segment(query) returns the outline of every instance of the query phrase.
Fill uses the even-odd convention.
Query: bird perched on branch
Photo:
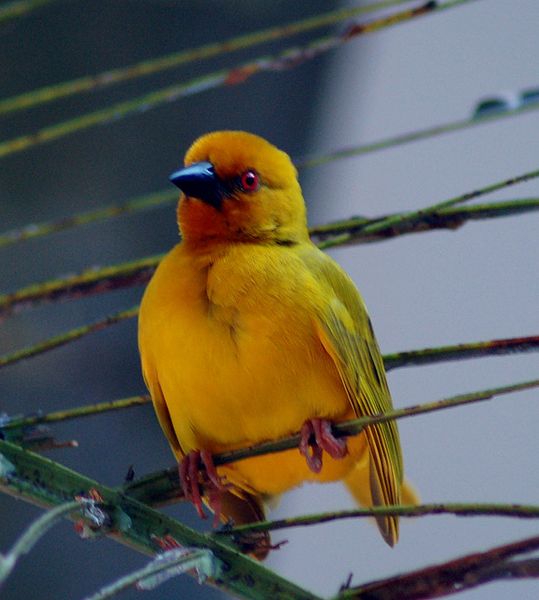
[[[169,178],[181,191],[177,214],[182,240],[161,262],[144,295],[139,316],[139,342],[143,374],[160,423],[177,458],[183,490],[203,517],[203,501],[223,520],[241,524],[263,520],[266,501],[306,481],[344,481],[356,500],[365,507],[400,504],[403,491],[403,467],[398,431],[394,421],[367,427],[365,431],[346,440],[333,437],[331,423],[391,411],[392,405],[381,356],[365,305],[350,277],[309,240],[305,206],[296,171],[288,155],[256,135],[238,131],[220,131],[201,136],[187,152],[184,166]],[[300,449],[251,458],[215,468],[211,456],[215,454],[290,435],[301,431]],[[398,517],[380,516],[376,520],[383,538],[391,546],[398,540]],[[266,536],[252,552],[262,559],[270,541]],[[199,473],[204,470],[207,482],[201,490]],[[414,494],[405,490],[409,502]]]

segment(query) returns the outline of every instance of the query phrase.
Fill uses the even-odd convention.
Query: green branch
[[[496,356],[539,351],[539,335],[515,338],[508,338],[421,349],[383,355],[384,365],[387,371],[397,368],[433,364],[448,361],[462,360],[490,356]],[[0,424],[0,429],[6,432],[20,430],[40,424],[46,424],[94,415],[105,412],[119,410],[152,402],[148,395],[139,395],[122,399],[42,414],[12,418]]]
[[[121,493],[41,456],[24,450],[13,444],[0,440],[0,455],[13,466],[12,470],[0,472],[0,490],[39,505],[48,507],[63,504],[68,499],[83,495],[93,495],[93,489],[103,498],[103,508],[110,518],[110,524],[100,532],[145,554],[155,555],[157,548],[156,540],[171,537],[183,546],[209,549],[224,566],[218,578],[211,581],[212,584],[242,598],[255,599],[267,598],[305,600],[320,600],[313,594],[282,578],[256,561],[247,557],[231,545],[191,529],[171,518],[152,509]]]
[[[372,153],[418,141],[422,141],[446,134],[460,131],[530,113],[539,109],[539,100],[535,100],[512,107],[508,107],[500,111],[449,122],[418,130],[392,136],[369,143],[345,148],[330,152],[297,160],[296,165],[299,169],[317,167],[342,159],[350,158]]]
[[[516,353],[535,352],[539,351],[539,335],[514,338],[508,338],[477,342],[452,345],[408,351],[383,355],[384,365],[387,371],[397,368],[403,367],[435,364],[441,362],[461,360],[489,356],[496,356]]]
[[[11,573],[19,560],[23,555],[28,553],[34,546],[50,529],[57,522],[68,514],[76,511],[81,508],[81,502],[73,500],[60,505],[44,514],[32,523],[21,536],[7,554],[0,554],[0,587]],[[4,476],[0,472],[0,477]],[[11,471],[13,474],[14,467]]]
[[[160,255],[100,269],[91,269],[73,277],[49,281],[41,284],[36,284],[11,293],[0,296],[0,320],[16,309],[35,305],[42,302],[97,293],[123,287],[139,285],[145,283],[149,280],[162,256]],[[360,233],[344,232],[331,239],[320,242],[317,247],[324,249],[350,243],[353,237],[372,238],[373,234],[381,240],[388,238],[387,230],[404,231],[415,223],[428,222],[437,212],[501,189],[539,177],[539,170],[533,170],[512,178],[491,184],[478,189],[416,211],[391,215],[387,217],[370,221],[362,226]]]
[[[76,227],[117,217],[122,215],[139,213],[177,200],[178,196],[177,190],[169,189],[137,197],[120,204],[112,205],[81,213],[68,217],[64,217],[7,231],[0,235],[0,247],[70,229]]]
[[[532,180],[539,177],[539,168],[508,179],[491,184],[415,211],[391,215],[378,221],[365,224],[358,233],[345,232],[329,240],[324,241],[318,244],[318,248],[325,249],[350,243],[354,235],[368,238],[374,234],[379,235],[381,232],[394,229],[398,231],[402,227],[406,228],[411,226],[415,223],[427,220],[436,213],[463,203],[508,187]]]
[[[533,388],[539,387],[539,379],[524,382],[460,395],[432,402],[391,411],[383,414],[367,417],[363,417],[343,423],[333,425],[333,432],[336,437],[355,435],[359,433],[369,426],[389,421],[447,409],[466,404],[492,399],[497,396],[508,394]],[[248,448],[235,450],[214,456],[215,466],[227,464],[248,458],[286,450],[298,447],[300,439],[300,433],[280,440],[261,444]]]
[[[197,570],[198,583],[203,583],[209,576],[213,579],[217,578],[221,571],[221,564],[209,550],[192,549],[182,548],[177,551],[172,550],[160,555],[147,565],[115,581],[84,600],[106,600],[135,585],[140,584],[140,589],[152,589],[158,585],[152,586],[145,583],[153,579],[159,582],[181,573],[185,573],[193,569]]]
[[[269,521],[265,521],[228,528],[224,528],[215,532],[214,535],[239,535],[252,532],[271,531],[295,527],[308,526],[352,518],[364,518],[384,516],[393,516],[414,518],[430,515],[453,515],[463,517],[488,516],[497,517],[509,517],[523,519],[539,519],[539,506],[529,505],[490,503],[437,503],[412,506],[390,506],[355,509],[333,512],[328,512]]]
[[[407,213],[400,213],[369,219],[362,217],[355,217],[340,221],[312,227],[310,230],[311,236],[320,239],[322,245],[328,240],[333,241],[332,236],[340,235],[337,245],[346,245],[367,243],[380,241],[404,235],[442,229],[456,230],[469,221],[490,219],[506,217],[533,212],[539,210],[539,198],[527,198],[517,200],[480,204],[464,207],[450,207],[421,215],[417,218],[402,221],[373,233],[365,232],[365,228],[369,225],[383,222],[396,217],[403,216]]]
[[[396,369],[402,367],[435,364],[441,362],[468,359],[489,356],[498,356],[526,352],[537,352],[539,348],[539,336],[511,338],[445,346],[385,354],[383,358],[386,370]],[[23,435],[25,430],[34,426],[87,417],[106,412],[148,404],[152,401],[148,395],[140,395],[122,399],[85,406],[29,416],[13,417],[0,423],[0,430],[4,432],[8,440],[18,440]]]
[[[97,125],[115,121],[178,99],[222,86],[242,84],[256,74],[269,71],[280,71],[286,68],[292,68],[327,52],[359,36],[399,24],[423,16],[477,0],[451,0],[440,6],[431,0],[420,7],[399,12],[364,23],[351,25],[345,32],[317,39],[303,46],[288,49],[274,56],[262,57],[235,67],[214,72],[182,84],[176,84],[127,101],[121,102],[104,109],[83,114],[77,117],[48,126],[30,134],[0,142],[0,158],[61,138],[68,135]]]
[[[459,360],[485,356],[536,351],[539,347],[539,336],[527,336],[526,337],[502,339],[408,351],[384,356],[384,363],[387,370],[399,367],[432,364],[440,362]],[[102,330],[107,327],[137,316],[139,307],[135,306],[130,309],[116,313],[91,324],[73,329],[17,351],[0,356],[0,369],[17,363],[25,359],[31,358],[79,339],[90,333]]]
[[[96,269],[89,269],[77,275],[48,281],[23,288],[17,291],[0,296],[0,321],[15,311],[42,303],[90,295],[143,284],[149,281],[158,263],[162,258],[162,254],[133,261]]]
[[[460,395],[437,401],[395,410],[379,415],[361,418],[333,425],[333,432],[336,437],[343,437],[358,434],[367,427],[387,421],[409,417],[492,399],[498,396],[539,387],[539,379]],[[164,504],[181,496],[177,466],[169,469],[150,474],[124,486],[124,492],[142,502],[152,505]],[[246,448],[239,449],[215,455],[214,462],[216,466],[228,464],[244,459],[297,448],[300,441],[299,433],[282,439],[269,441]]]
[[[342,591],[334,600],[395,600],[439,598],[443,596],[461,592],[497,580],[507,580],[531,577],[539,577],[539,559],[533,559],[516,561],[510,560],[516,556],[533,552],[539,549],[539,535],[510,544],[495,547],[483,552],[479,552],[432,566],[393,577],[365,584]]]
[[[18,417],[10,419],[7,423],[2,424],[2,429],[6,430],[32,426],[39,424],[48,424],[78,418],[90,416],[106,412],[114,411],[146,404],[151,402],[149,395],[138,395],[114,401],[106,402],[58,411],[51,412],[43,415],[34,415],[27,417]]]
[[[411,2],[411,0],[385,0],[362,6],[336,10],[286,24],[231,38],[222,42],[212,43],[147,60],[124,67],[110,70],[94,75],[90,75],[37,89],[20,95],[0,100],[0,115],[29,108],[85,92],[93,92],[112,85],[165,71],[193,62],[211,58],[252,47],[266,42],[289,38],[295,35],[334,25],[342,21],[367,13]],[[27,0],[23,2],[11,3],[19,5],[43,4],[54,0]],[[0,22],[9,9],[10,5],[0,9]]]
[[[0,24],[4,23],[8,21],[28,14],[41,6],[52,3],[58,0],[14,0],[14,1],[6,3],[0,6]]]
[[[379,222],[395,214],[369,219],[365,217],[355,217],[331,223],[310,227],[310,234],[323,240],[332,235],[340,233],[351,233],[352,235],[346,243],[366,243],[406,234],[423,232],[438,229],[446,229],[455,230],[469,221],[506,217],[522,214],[539,210],[539,198],[524,198],[464,207],[443,209],[418,220],[403,223],[398,227],[393,227],[369,236],[361,236],[361,229],[368,224]],[[178,195],[174,190],[164,191],[138,197],[124,203],[105,207],[71,216],[13,229],[0,234],[0,248],[5,246],[77,227],[91,223],[103,221],[123,215],[132,214],[160,207],[177,201]]]
[[[138,312],[138,305],[129,309],[108,316],[103,319],[87,325],[72,329],[65,333],[49,338],[42,342],[22,349],[17,351],[0,356],[0,369],[4,367],[38,355],[77,340],[90,333],[102,330],[111,325],[116,324],[130,318],[137,316]]]

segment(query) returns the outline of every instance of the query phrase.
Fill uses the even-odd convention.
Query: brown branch
[[[71,298],[76,298],[146,283],[151,277],[163,255],[159,255],[103,268],[89,269],[76,276],[57,279],[34,285],[0,296],[0,321],[7,316],[24,308],[42,303]]]
[[[495,547],[487,551],[476,553],[408,573],[358,586],[343,591],[333,600],[406,600],[434,598],[457,593],[497,580],[522,578],[539,576],[539,559],[531,559],[520,561],[510,561],[513,557],[539,550],[539,535],[513,543]]]
[[[385,369],[388,371],[395,368],[433,364],[440,362],[452,361],[489,356],[497,356],[518,353],[539,351],[539,335],[522,337],[499,339],[481,342],[467,343],[415,350],[383,355]]]
[[[451,207],[434,212],[420,215],[414,219],[401,222],[372,233],[365,233],[366,226],[383,222],[404,214],[400,213],[373,218],[355,217],[309,228],[311,236],[321,241],[322,245],[328,240],[335,236],[343,236],[339,244],[343,246],[369,243],[387,240],[399,236],[443,229],[455,231],[470,221],[491,219],[518,215],[539,210],[539,198],[526,198],[515,200],[480,204],[464,207]]]
[[[522,519],[539,519],[539,505],[529,505],[494,503],[444,503],[446,502],[411,506],[401,505],[354,509],[313,514],[274,520],[261,521],[216,531],[213,535],[236,535],[254,532],[271,531],[296,527],[312,526],[339,520],[376,517],[383,516],[395,516],[409,518],[437,515],[453,515],[461,517],[489,516],[494,517],[506,517]]]

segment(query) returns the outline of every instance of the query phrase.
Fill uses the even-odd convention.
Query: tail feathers
[[[221,520],[225,523],[232,523],[234,525],[240,525],[258,522],[265,520],[265,516],[262,499],[250,494],[242,492],[241,496],[237,495],[232,492],[224,492],[221,498]],[[269,532],[254,532],[252,533],[246,533],[236,540],[239,544],[243,552],[247,553],[259,560],[265,559],[271,548],[271,540]]]
[[[383,497],[380,485],[370,458],[369,453],[365,453],[361,460],[346,478],[345,483],[349,491],[359,505],[366,507],[388,506],[389,502]],[[399,535],[399,518],[395,516],[377,516],[375,520],[381,535],[388,545],[392,547],[397,543]],[[405,480],[400,491],[400,498],[395,499],[394,504],[419,504],[419,498],[413,487]]]
[[[404,505],[420,505],[421,501],[419,494],[412,484],[408,480],[404,479],[401,490],[401,503]]]

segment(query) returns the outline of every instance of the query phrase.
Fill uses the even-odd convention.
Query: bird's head
[[[178,220],[183,239],[196,243],[213,242],[257,242],[262,243],[293,244],[307,238],[305,206],[297,176],[297,172],[288,155],[259,136],[240,131],[219,131],[204,135],[195,141],[185,156],[185,166],[171,175],[170,179],[182,192],[178,206]]]

